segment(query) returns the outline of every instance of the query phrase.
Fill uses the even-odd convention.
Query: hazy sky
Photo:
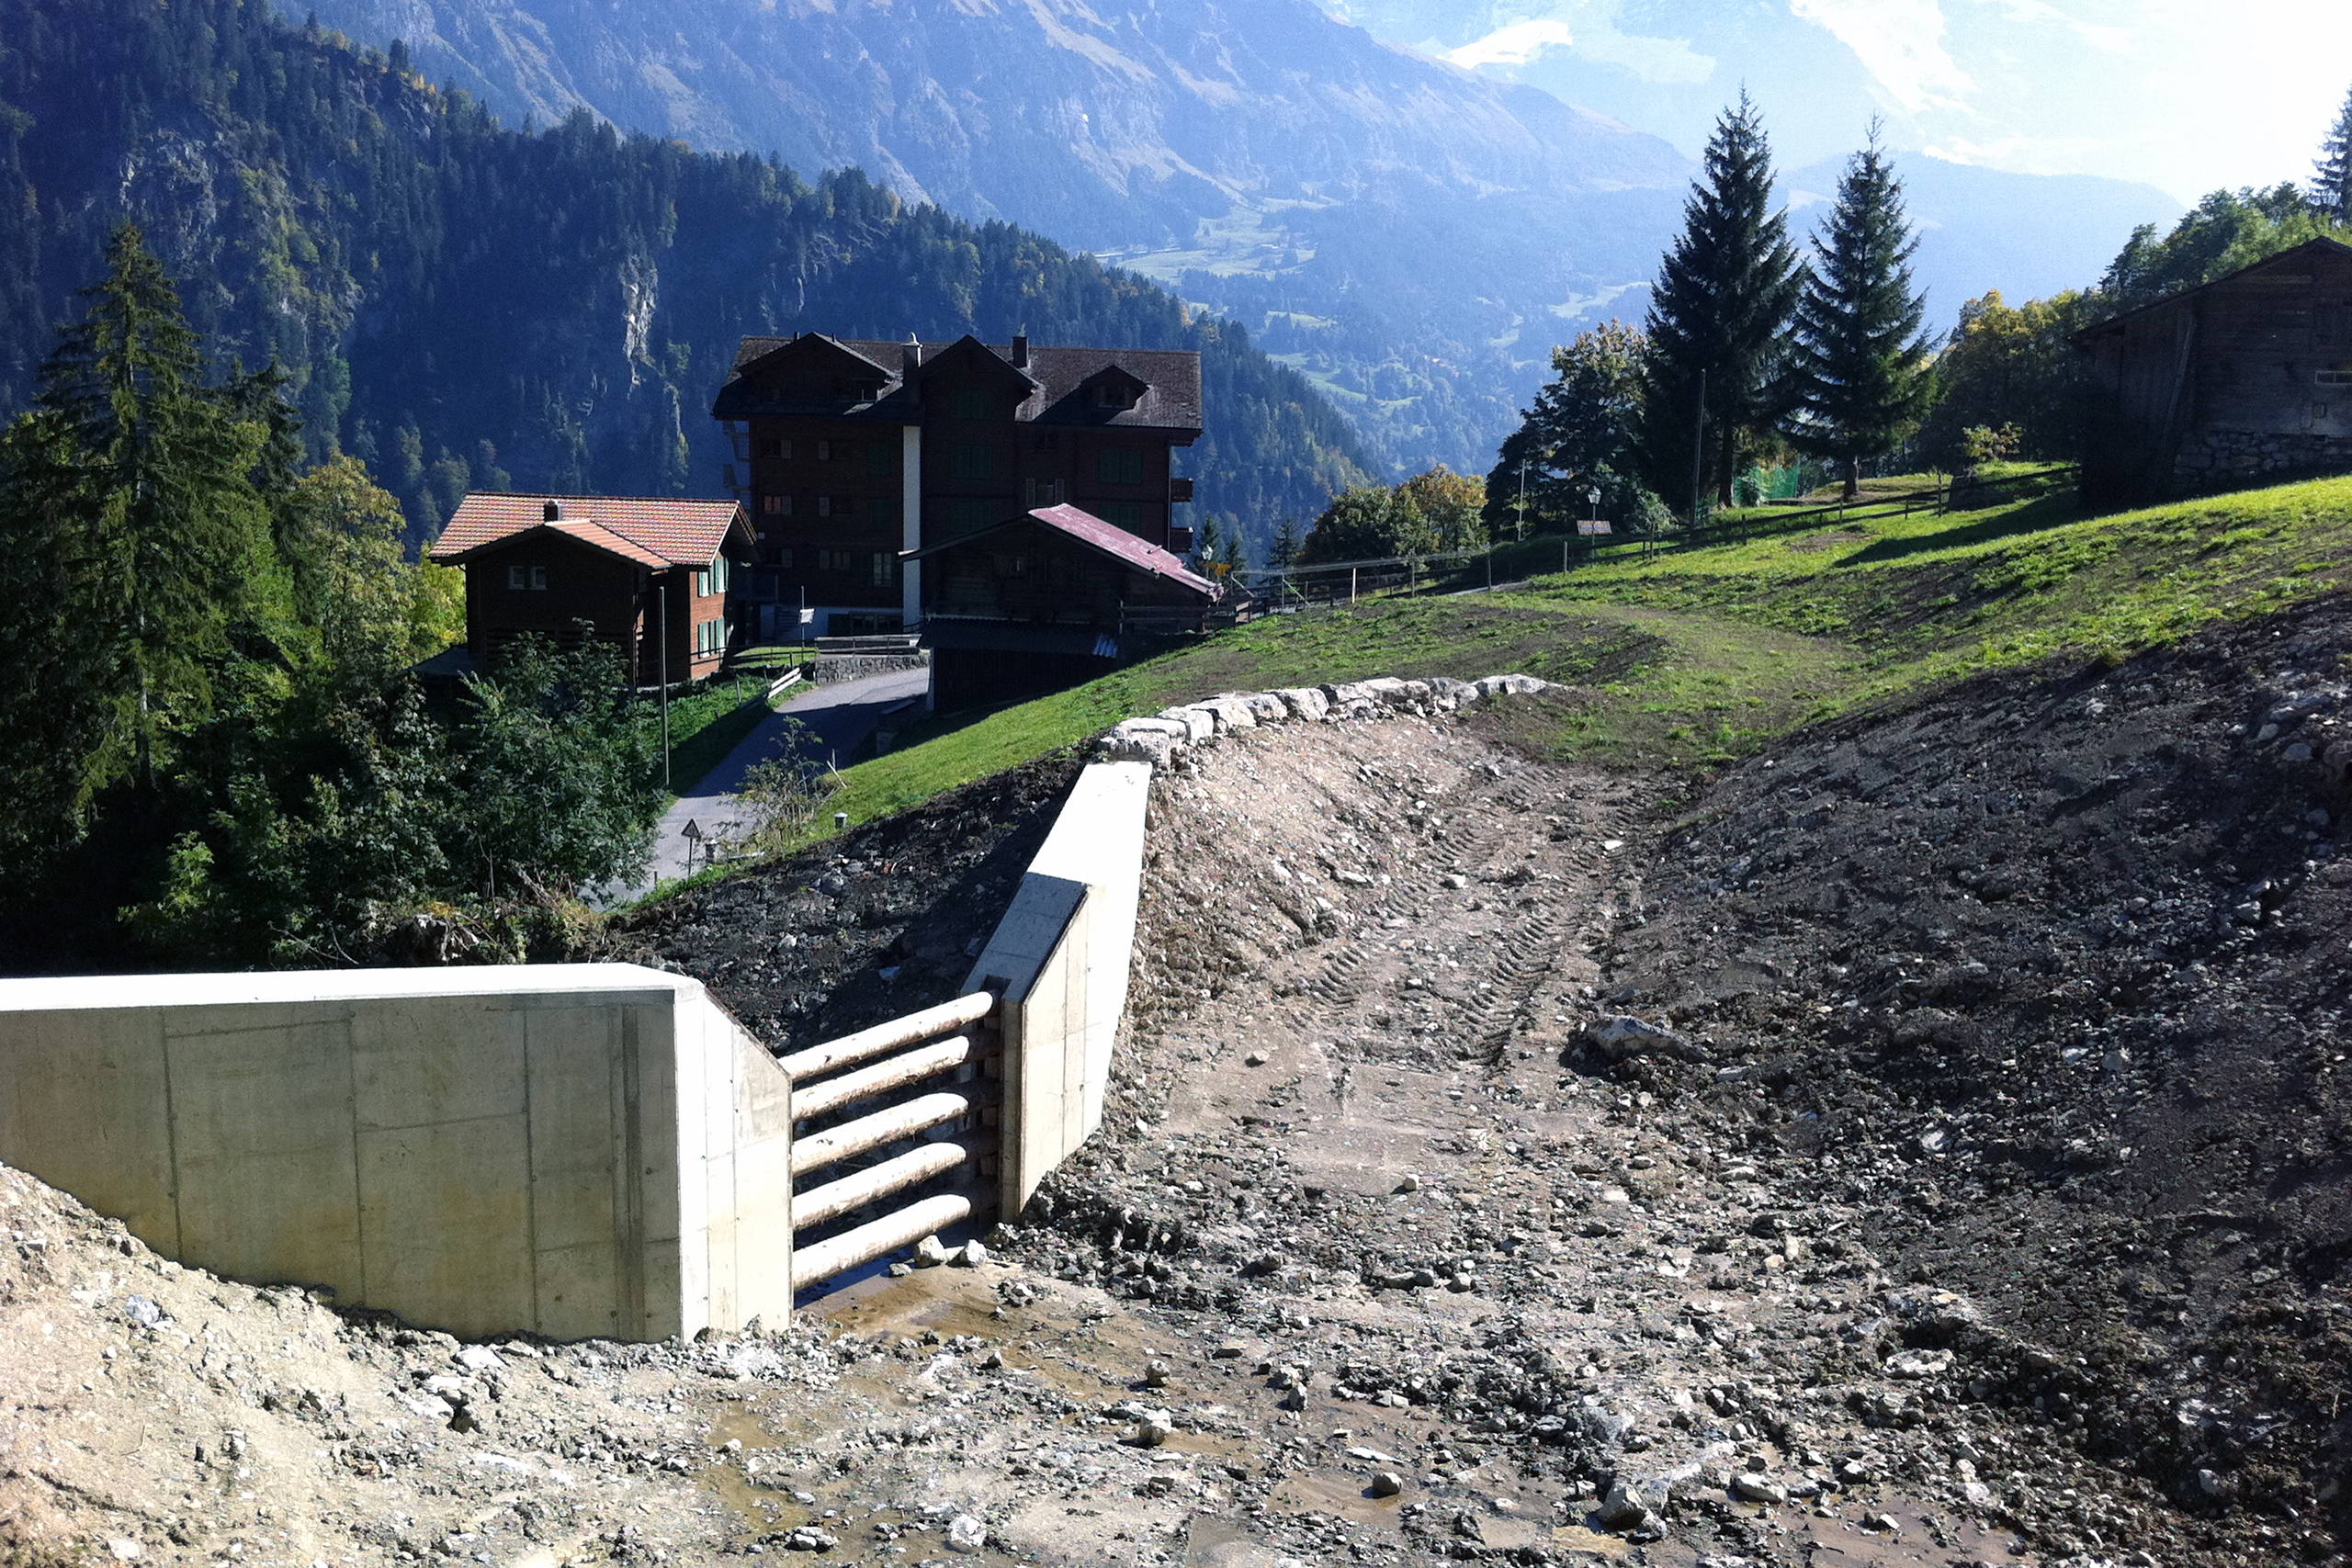
[[[1772,118],[1792,162],[1808,162],[1856,141],[1848,121],[1875,107],[1887,115],[1896,144],[2022,172],[2099,174],[2149,182],[2187,201],[2211,188],[2307,177],[2321,137],[2352,88],[2352,0],[1333,0],[1389,40],[1450,53],[1461,63],[1523,77],[1695,149],[1715,106],[1748,82]]]

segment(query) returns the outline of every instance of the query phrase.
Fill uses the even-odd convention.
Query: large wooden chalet
[[[2266,479],[2352,471],[2352,244],[2319,238],[2211,283],[2097,324],[2075,339],[2087,359],[2093,394],[2086,427],[2084,491],[2096,505],[2133,505],[2200,490],[2239,488]]]
[[[919,632],[933,652],[937,701],[949,707],[1001,692],[1080,679],[1131,649],[1136,637],[1199,626],[1219,591],[1182,564],[1192,541],[1175,509],[1192,499],[1192,481],[1175,477],[1173,453],[1203,434],[1203,373],[1198,354],[979,343],[888,343],[810,335],[746,339],[713,409],[733,443],[729,483],[747,503],[757,540],[755,558],[737,586],[741,615],[764,637]]]
[[[752,552],[752,531],[738,502],[477,493],[465,497],[431,552],[430,559],[466,570],[468,653],[475,665],[489,665],[507,643],[526,634],[569,640],[586,624],[592,636],[622,647],[639,685],[683,682],[717,673],[737,635],[729,609],[731,581]]]

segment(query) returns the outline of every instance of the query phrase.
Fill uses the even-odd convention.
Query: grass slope
[[[2345,587],[2352,569],[2352,479],[2246,491],[2120,515],[2086,520],[2064,496],[1952,515],[1850,519],[1822,530],[1639,559],[1629,557],[1535,580],[1516,592],[1367,602],[1359,608],[1268,619],[1037,701],[943,722],[902,750],[848,770],[834,807],[862,823],[1081,740],[1122,718],[1220,692],[1368,678],[1524,671],[1582,689],[1585,701],[1530,705],[1525,739],[1561,755],[1676,772],[1713,766],[1749,753],[1809,721],[1916,694],[1954,679],[2063,656],[2116,660],[2223,620],[2256,615]]]

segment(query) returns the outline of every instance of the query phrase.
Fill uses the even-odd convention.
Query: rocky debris
[[[1292,723],[1307,724],[1442,714],[1501,696],[1541,694],[1551,684],[1534,676],[1505,673],[1468,682],[1442,677],[1431,682],[1389,678],[1264,693],[1226,694],[1169,709],[1153,717],[1129,719],[1114,727],[1097,740],[1093,753],[1101,761],[1146,761],[1159,769],[1173,765],[1193,748],[1227,734]]]
[[[639,963],[697,978],[752,1032],[779,1053],[837,1037],[956,993],[1044,840],[1082,763],[1068,755],[1041,761],[956,791],[813,850],[671,897],[617,921],[585,957]]]

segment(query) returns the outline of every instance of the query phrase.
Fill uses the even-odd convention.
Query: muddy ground
[[[1159,784],[1131,1026],[1108,1126],[982,1264],[869,1279],[817,1304],[786,1331],[695,1345],[475,1348],[176,1269],[31,1180],[0,1172],[0,1511],[51,1562],[693,1563],[741,1554],[876,1564],[1005,1561],[1265,1568],[1351,1562],[2177,1565],[2343,1562],[2347,1221],[2343,1015],[2351,864],[2336,853],[2352,613],[2339,604],[2203,637],[2136,663],[1986,682],[1795,742],[1705,787],[1562,767],[1521,754],[1487,716],[1260,731],[1216,745]],[[696,975],[782,1046],[895,1010],[899,985],[953,988],[1057,788],[1047,775],[916,826],[880,826],[843,853],[676,907],[636,932],[644,953]]]

